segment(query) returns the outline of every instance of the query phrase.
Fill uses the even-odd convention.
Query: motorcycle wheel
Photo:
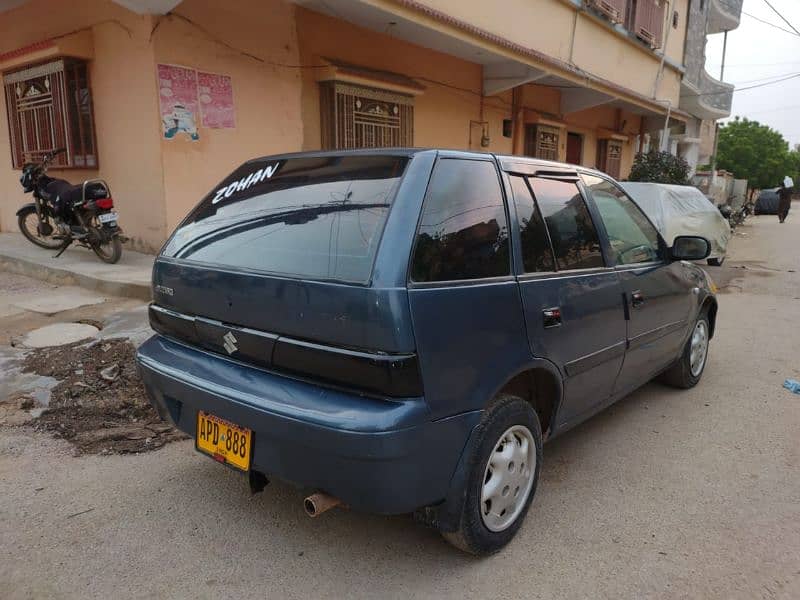
[[[59,249],[64,245],[64,240],[58,239],[54,239],[52,235],[58,229],[51,224],[49,214],[44,223],[50,231],[48,235],[43,235],[40,226],[39,218],[34,207],[26,207],[19,212],[18,219],[18,225],[20,230],[24,237],[37,246],[47,249]]]
[[[115,236],[105,243],[101,244],[91,244],[92,249],[99,258],[105,262],[111,264],[115,264],[120,260],[122,252],[122,244],[118,237]]]

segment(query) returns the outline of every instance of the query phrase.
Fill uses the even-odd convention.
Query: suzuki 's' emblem
[[[232,354],[238,350],[237,344],[237,340],[231,332],[227,332],[223,337],[223,344],[226,351],[230,354]]]

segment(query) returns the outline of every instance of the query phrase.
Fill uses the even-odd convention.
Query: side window
[[[550,236],[558,270],[595,268],[604,266],[598,235],[587,207],[576,184],[567,181],[538,178],[530,178],[530,182],[537,203],[545,220]]]
[[[535,203],[526,179],[521,176],[511,176],[510,178],[516,207],[519,219],[523,264],[525,273],[555,271],[553,254],[541,214]]]
[[[583,175],[584,182],[590,190],[594,201],[605,227],[616,264],[623,265],[657,261],[663,259],[657,231],[638,207],[624,192],[608,181],[596,176]]]
[[[436,165],[424,204],[422,217],[416,239],[410,279],[416,282],[429,282],[486,278],[511,274],[507,219],[497,172],[493,162],[455,159],[442,159]]]

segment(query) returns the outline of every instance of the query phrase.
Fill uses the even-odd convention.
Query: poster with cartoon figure
[[[173,139],[181,132],[193,140],[199,140],[196,117],[198,109],[198,93],[197,74],[194,69],[173,65],[158,64],[157,69],[161,115],[164,138]]]
[[[235,128],[235,121],[233,91],[231,77],[226,75],[203,72],[197,72],[200,108],[203,127],[212,129]]]

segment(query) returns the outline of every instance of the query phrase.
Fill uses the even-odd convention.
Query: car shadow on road
[[[410,577],[432,577],[444,567],[451,574],[468,571],[477,560],[448,546],[435,531],[415,522],[410,515],[388,517],[360,513],[338,508],[313,519],[306,516],[302,506],[304,491],[280,481],[272,481],[261,494],[251,495],[245,477],[199,455],[198,460],[185,463],[191,466],[177,474],[170,501],[179,506],[186,503],[186,496],[202,503],[203,511],[216,516],[224,526],[198,533],[206,538],[199,548],[215,548],[231,536],[252,547],[248,551],[272,553],[277,546],[283,553],[294,554],[290,561],[313,561],[316,569],[326,571],[345,560],[353,564],[370,564],[370,569],[407,571]],[[625,444],[626,432],[636,431],[641,412],[648,409],[653,393],[658,394],[660,403],[681,392],[652,383],[545,446],[539,491],[518,540],[513,542],[507,551],[513,552],[518,543],[545,554],[548,550],[535,544],[536,537],[558,538],[571,524],[556,514],[553,507],[560,507],[566,515],[582,510],[580,496],[573,493],[569,485],[573,469],[582,474],[587,469],[580,464],[590,459],[596,448]],[[197,518],[187,509],[185,515],[173,522],[192,522]],[[181,443],[186,452],[191,452],[191,445]]]

